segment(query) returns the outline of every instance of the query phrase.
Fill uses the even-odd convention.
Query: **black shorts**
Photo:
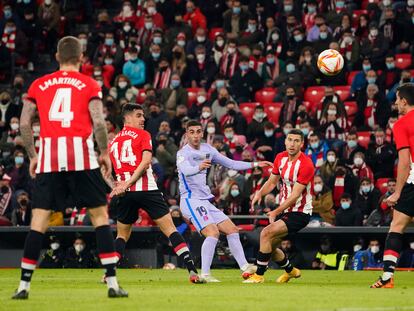
[[[395,206],[395,210],[396,210],[407,215],[411,217],[414,217],[414,184],[412,184],[406,183],[403,188],[401,193],[400,198]]]
[[[150,217],[154,220],[158,219],[170,213],[167,205],[164,200],[162,193],[158,189],[153,191],[134,191],[128,192],[123,196],[118,197],[118,215],[117,219],[120,223],[125,224],[134,224],[138,219],[138,213],[140,208],[144,209],[148,213]]]
[[[310,220],[310,215],[308,214],[303,213],[299,212],[290,212],[286,213],[283,213],[279,215],[276,219],[277,220],[282,220],[286,225],[288,229],[288,235],[291,235],[296,233],[302,229],[307,226]]]
[[[93,170],[45,173],[37,174],[34,183],[33,198],[32,207],[48,210],[58,211],[62,211],[67,207],[71,206],[92,208],[107,205],[106,193],[108,192],[109,188],[105,182],[99,168]]]

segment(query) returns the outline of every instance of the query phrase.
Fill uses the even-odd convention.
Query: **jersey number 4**
[[[126,163],[132,166],[136,166],[136,157],[132,149],[132,140],[130,139],[123,142],[121,150],[121,154],[119,158],[119,151],[118,147],[119,143],[117,142],[114,143],[111,148],[111,151],[116,162],[117,167],[119,170],[122,166],[122,163]]]
[[[54,121],[61,122],[61,126],[64,128],[69,128],[74,117],[74,115],[71,109],[71,104],[72,88],[59,88],[56,92],[51,105],[49,112],[49,120]]]

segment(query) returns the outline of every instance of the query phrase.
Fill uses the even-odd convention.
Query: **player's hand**
[[[99,164],[101,165],[102,171],[103,176],[107,179],[109,179],[111,176],[112,171],[112,167],[110,158],[108,154],[101,154],[99,157]]]
[[[31,177],[34,178],[35,178],[36,174],[36,170],[38,161],[37,155],[36,157],[30,159],[29,172]]]
[[[207,159],[203,161],[199,166],[199,170],[201,171],[205,169],[209,169],[212,165],[211,160],[207,160]]]
[[[268,161],[260,161],[259,163],[258,161],[258,166],[262,168],[270,166],[271,167],[273,167],[273,163],[272,163]]]
[[[118,195],[124,195],[128,188],[127,182],[123,181],[120,182],[117,182],[116,186],[115,187],[110,194],[110,196],[111,198]]]
[[[269,222],[272,223],[274,222],[276,218],[280,213],[276,208],[275,210],[268,212],[267,215],[269,219]]]
[[[400,197],[400,194],[399,194],[395,192],[393,194],[388,197],[388,198],[384,200],[387,204],[388,206],[393,207],[396,205]]]
[[[256,204],[260,205],[262,200],[262,196],[260,192],[261,191],[256,191],[252,200],[251,205],[251,209],[255,210],[254,209]]]

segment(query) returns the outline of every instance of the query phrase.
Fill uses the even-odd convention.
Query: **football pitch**
[[[20,272],[17,268],[9,270],[0,270],[0,310],[11,311],[16,310],[35,311],[58,310],[86,310],[90,311],[117,310],[168,310],[195,310],[199,311],[210,310],[275,310],[326,311],[330,310],[349,311],[414,310],[414,272],[397,272],[394,289],[370,289],[369,285],[375,281],[380,272],[326,271],[302,271],[302,278],[294,280],[287,284],[277,284],[273,281],[282,272],[278,270],[268,270],[265,284],[242,284],[239,270],[214,270],[212,274],[223,282],[196,285],[188,283],[186,270],[162,270],[122,269],[118,271],[121,286],[129,292],[129,298],[115,299],[107,299],[106,285],[98,283],[102,275],[102,270],[67,270],[63,269],[55,270],[39,269],[35,273],[28,301],[14,301],[10,299],[18,283]]]

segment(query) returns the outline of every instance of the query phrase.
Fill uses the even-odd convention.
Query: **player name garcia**
[[[83,90],[86,86],[83,82],[75,78],[67,77],[58,77],[60,78],[55,78],[47,80],[42,84],[44,85],[39,85],[40,91],[44,91],[51,86],[58,84],[62,84],[71,85],[75,87],[79,90]]]
[[[133,137],[131,138],[136,139],[138,136],[138,134],[133,131],[129,130],[124,130],[117,134],[115,138],[119,137],[128,136]]]

